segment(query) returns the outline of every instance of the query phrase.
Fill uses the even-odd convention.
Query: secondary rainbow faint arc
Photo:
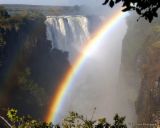
[[[78,72],[80,68],[83,64],[87,58],[88,54],[93,50],[100,41],[99,41],[105,34],[107,32],[125,15],[120,11],[119,11],[110,19],[106,19],[108,20],[104,23],[102,25],[95,33],[91,36],[92,38],[86,42],[86,46],[83,48],[83,52],[81,53],[73,64],[71,68],[69,69],[65,75],[64,79],[61,82],[56,90],[56,92],[53,96],[50,106],[49,110],[45,118],[45,121],[48,122],[54,122],[58,112],[61,107],[61,103],[62,104],[68,89],[73,84],[71,84],[74,79],[74,78]]]

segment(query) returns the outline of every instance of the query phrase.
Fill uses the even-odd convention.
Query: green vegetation
[[[14,128],[61,128],[59,127],[66,128],[127,128],[126,124],[124,123],[125,119],[125,117],[120,117],[117,113],[114,118],[114,122],[115,123],[111,124],[106,121],[106,118],[101,118],[97,120],[90,120],[86,118],[85,119],[83,115],[79,115],[78,113],[74,112],[70,112],[69,115],[64,118],[61,125],[54,125],[51,123],[46,123],[41,121],[35,120],[30,116],[18,116],[17,114],[17,110],[15,109],[9,109],[6,116],[7,116],[6,119],[8,119],[9,125],[6,125],[6,126]]]
[[[6,38],[5,40],[6,35],[5,35],[8,30],[10,31],[14,29],[17,31],[25,24],[26,24],[27,21],[31,20],[44,19],[45,17],[40,13],[36,11],[29,11],[29,12],[25,10],[15,15],[11,16],[8,13],[6,9],[2,6],[0,6],[0,46],[4,46],[6,43]]]
[[[9,118],[9,122],[11,122],[10,124],[12,128],[51,128],[54,126],[50,123],[46,123],[32,119],[32,117],[28,116],[21,116],[21,117],[17,115],[17,110],[13,109],[9,109],[11,110],[8,110],[7,115],[8,120]]]
[[[102,4],[104,5],[109,4],[110,7],[112,7],[116,5],[117,3],[122,2],[123,12],[129,11],[133,11],[137,13],[139,16],[144,18],[150,22],[152,22],[152,21],[154,17],[158,17],[158,11],[160,7],[160,1],[158,0],[104,0],[106,1]]]
[[[3,28],[9,28],[10,24],[9,26],[8,20],[10,17],[8,13],[5,9],[4,7],[0,6],[0,46],[4,46],[6,43],[5,39],[4,38],[4,32]]]
[[[46,27],[44,23],[45,17],[40,13],[34,10],[29,10],[29,11],[25,9],[16,13],[12,14],[7,12],[5,8],[1,8],[2,13],[3,17],[0,21],[0,82],[0,102],[2,107],[7,108],[16,108],[19,110],[20,114],[24,115],[28,114],[37,119],[43,119],[46,111],[49,106],[49,101],[53,94],[53,90],[55,90],[58,81],[60,81],[64,73],[69,68],[68,55],[67,53],[55,49],[51,50],[51,42],[47,40],[46,35]],[[11,16],[5,16],[9,14]]]
[[[17,30],[20,26],[20,25],[24,24],[26,20],[32,20],[41,19],[39,18],[44,19],[44,16],[40,13],[36,11],[28,11],[24,10],[19,13],[12,16],[9,15],[7,11],[4,7],[0,6],[0,28],[9,29],[16,28]]]
[[[53,15],[75,15],[84,14],[83,11],[84,11],[82,6],[76,6],[78,5],[74,6],[50,6],[52,5],[48,6],[32,5],[4,5],[4,6],[12,16],[14,15],[18,15],[23,13],[26,12],[31,14],[35,12],[36,13],[40,13],[46,16]]]
[[[70,112],[68,116],[63,120],[62,125],[63,128],[127,128],[127,125],[123,122],[125,121],[125,117],[120,117],[117,113],[114,117],[114,123],[112,124],[108,123],[106,119],[107,118],[101,118],[97,120],[89,120],[82,115],[78,115],[80,114],[74,112]]]
[[[51,82],[52,86],[58,84],[54,81],[61,78],[61,74],[70,66],[67,60],[67,54],[57,50],[52,50],[52,57],[50,54],[50,43],[45,40],[47,38],[44,36],[45,30],[44,22],[44,17],[42,14],[35,11],[27,11],[25,10],[20,12],[15,15],[10,16],[6,10],[2,6],[0,9],[0,46],[3,53],[3,47],[7,46],[5,50],[7,49],[7,54],[6,60],[8,59],[4,65],[9,63],[15,57],[11,55],[20,54],[19,58],[17,58],[16,62],[13,66],[13,71],[10,75],[5,84],[6,90],[5,100],[9,101],[9,105],[1,102],[1,104],[5,104],[7,106],[16,106],[21,113],[19,114],[23,115],[26,113],[32,114],[38,119],[42,119],[44,112],[47,108],[48,97],[46,97],[46,93],[50,95],[54,92],[49,92],[49,90],[55,90],[52,88],[48,88]],[[63,121],[60,126],[64,128],[110,128],[126,128],[126,125],[124,123],[125,117],[120,117],[116,114],[114,118],[114,123],[112,124],[108,123],[105,118],[103,118],[96,120],[89,120],[85,118],[77,113],[71,112]],[[6,118],[13,128],[53,128],[51,127],[59,128],[59,125],[54,125],[50,123],[44,123],[43,121],[35,120],[29,116],[17,116],[17,110],[11,108],[7,113],[7,118]],[[74,8],[78,11],[80,7],[76,6]],[[52,78],[51,77],[55,77],[53,81],[47,80]],[[61,13],[55,11],[52,13],[57,13],[58,16]],[[65,9],[69,11],[73,10],[69,8]],[[0,55],[0,61],[3,60]],[[57,57],[60,58],[57,63]],[[23,46],[22,50],[19,46]],[[39,19],[42,19],[42,21],[39,22]],[[40,23],[37,25],[38,22]]]
[[[0,19],[9,18],[10,16],[3,6],[0,6]]]
[[[29,95],[33,96],[33,99],[34,97],[36,101],[38,106],[40,107],[44,107],[45,106],[45,102],[47,98],[46,92],[45,92],[44,88],[41,87],[36,83],[32,80],[30,79],[31,73],[30,69],[28,68],[27,67],[23,73],[22,71],[18,77],[18,85],[20,86],[20,90],[24,92],[28,92]]]

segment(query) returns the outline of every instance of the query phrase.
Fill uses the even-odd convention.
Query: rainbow
[[[99,30],[95,32],[87,42],[84,48],[82,53],[80,53],[79,58],[78,56],[75,62],[74,62],[72,67],[68,70],[64,77],[64,78],[59,85],[52,99],[49,110],[45,118],[45,121],[48,122],[54,122],[58,113],[59,112],[65,98],[65,96],[70,88],[71,88],[73,82],[75,77],[88,57],[89,54],[93,52],[96,47],[101,41],[100,41],[105,35],[115,24],[119,22],[119,20],[125,15],[120,11],[119,11],[115,14],[114,14],[110,20],[108,18],[107,21],[104,23],[103,23]]]

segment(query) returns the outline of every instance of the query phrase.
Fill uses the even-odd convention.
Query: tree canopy
[[[111,8],[115,6],[117,3],[122,2],[123,12],[130,11],[135,11],[139,16],[144,18],[150,22],[152,22],[152,21],[154,17],[158,17],[158,10],[160,7],[160,0],[105,0],[103,4],[103,5],[107,5],[108,4]]]
[[[0,16],[1,20],[3,18],[9,18],[10,17],[8,13],[4,7],[2,6],[0,6]]]
[[[79,114],[75,112],[70,112],[63,120],[61,125],[55,125],[51,123],[48,123],[33,119],[32,117],[28,115],[29,116],[18,116],[17,111],[17,110],[12,108],[7,111],[6,116],[7,116],[6,119],[2,116],[0,114],[0,121],[3,120],[0,123],[0,127],[2,125],[8,128],[127,128],[127,126],[125,123],[125,117],[120,117],[117,113],[114,117],[113,120],[114,120],[113,124],[107,122],[106,118],[101,118],[96,120],[88,119],[82,115]]]

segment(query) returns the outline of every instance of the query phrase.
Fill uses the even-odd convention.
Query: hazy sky
[[[105,1],[103,0],[0,0],[0,4],[31,4],[42,5],[40,4],[45,5],[89,5],[93,6],[96,5],[100,5]]]

